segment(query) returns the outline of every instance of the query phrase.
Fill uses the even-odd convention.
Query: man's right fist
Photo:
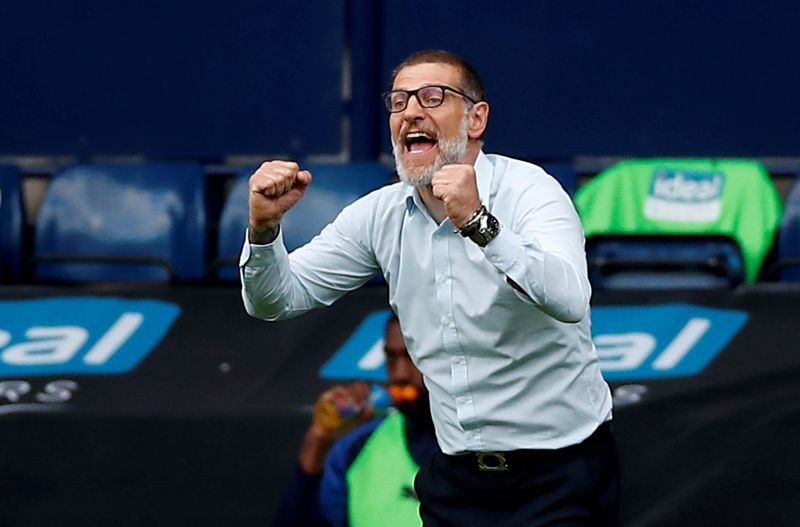
[[[310,171],[301,170],[296,162],[286,161],[270,161],[262,164],[251,176],[249,180],[249,225],[250,241],[256,243],[264,243],[270,241],[276,236],[279,223],[283,215],[301,199],[312,179]]]

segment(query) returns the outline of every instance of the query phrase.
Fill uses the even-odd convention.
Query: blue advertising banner
[[[180,313],[180,308],[173,303],[151,300],[131,300],[107,297],[61,297],[57,298],[0,301],[0,377],[76,374],[119,374],[131,370],[160,342]]]
[[[671,304],[650,306],[602,306],[593,308],[593,338],[598,351],[601,369],[607,380],[614,381],[697,375],[718,355],[746,323],[748,316],[745,311],[709,308],[688,304]],[[389,310],[382,310],[368,315],[349,338],[321,368],[320,375],[328,379],[364,379],[374,381],[386,381],[386,373],[382,348],[384,326],[389,314]]]

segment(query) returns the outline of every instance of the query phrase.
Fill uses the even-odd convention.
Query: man
[[[421,524],[418,512],[419,503],[413,490],[413,479],[420,465],[428,463],[437,449],[426,389],[420,373],[412,363],[405,346],[397,318],[392,316],[386,324],[384,348],[393,406],[399,410],[385,418],[369,421],[373,412],[367,402],[370,392],[369,385],[363,381],[332,387],[319,397],[317,408],[337,398],[347,398],[363,410],[351,418],[330,426],[317,411],[303,441],[298,457],[299,469],[290,484],[276,515],[274,527],[296,526],[311,527],[320,526],[351,527],[379,525],[405,527]]]
[[[581,225],[570,201],[557,182],[537,166],[502,156],[484,154],[481,149],[490,111],[479,76],[467,62],[451,53],[433,50],[414,53],[397,67],[385,98],[397,170],[402,182],[379,189],[350,205],[310,243],[287,256],[280,233],[280,216],[302,197],[313,176],[292,162],[266,162],[250,178],[250,224],[241,259],[244,303],[249,314],[267,320],[285,319],[327,305],[382,272],[388,285],[390,304],[399,318],[411,357],[422,373],[431,398],[431,410],[440,451],[414,481],[424,525],[614,525],[618,517],[618,471],[615,447],[609,424],[612,408],[610,390],[602,378],[590,333],[589,289]]]

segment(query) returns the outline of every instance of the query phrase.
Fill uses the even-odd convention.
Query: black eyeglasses
[[[473,104],[478,102],[466,94],[460,91],[444,85],[431,85],[412,90],[393,90],[382,94],[386,109],[391,113],[397,113],[405,110],[412,95],[415,96],[422,107],[427,108],[432,108],[440,106],[444,101],[445,91],[450,91],[465,98]]]

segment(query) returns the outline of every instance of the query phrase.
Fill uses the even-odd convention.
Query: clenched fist
[[[286,161],[270,161],[262,164],[251,176],[249,180],[249,231],[250,241],[256,243],[264,243],[270,241],[277,235],[278,225],[283,215],[301,199],[312,179],[311,172],[301,169],[296,162]]]
[[[451,164],[444,166],[433,175],[431,183],[433,195],[444,203],[445,210],[454,225],[460,229],[481,205],[478,192],[474,167],[468,164]]]

